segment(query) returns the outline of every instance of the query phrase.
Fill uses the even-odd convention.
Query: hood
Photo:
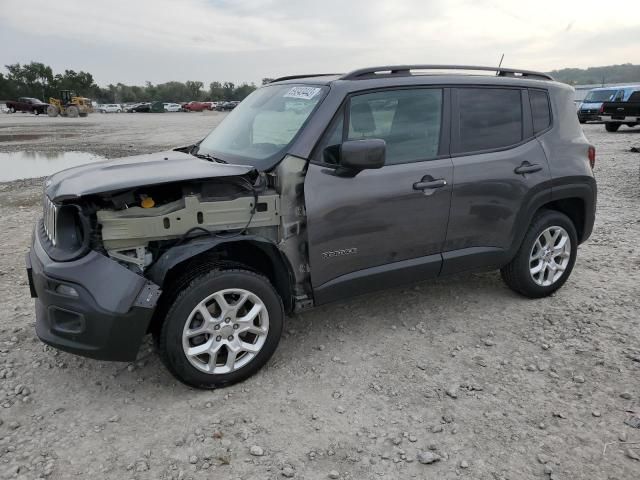
[[[167,151],[150,154],[133,156],[96,162],[67,169],[50,176],[45,183],[45,192],[52,201],[60,201],[95,194],[114,192],[137,187],[155,185],[180,181],[197,180],[218,177],[239,176],[247,174],[256,168],[250,166],[214,163],[179,151]]]

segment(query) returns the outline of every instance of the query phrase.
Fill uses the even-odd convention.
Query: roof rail
[[[533,79],[550,80],[555,80],[549,75],[542,72],[498,67],[476,66],[446,65],[428,65],[401,65],[383,66],[364,68],[352,71],[340,77],[343,80],[355,80],[370,77],[377,74],[406,75],[410,74],[412,70],[452,70],[475,71],[495,71],[497,76],[510,77],[517,77]]]
[[[271,83],[288,80],[300,79],[305,78],[311,77],[332,76],[341,75],[343,74],[335,73],[323,73],[321,74],[305,74],[285,76],[274,79],[269,82],[270,83]]]

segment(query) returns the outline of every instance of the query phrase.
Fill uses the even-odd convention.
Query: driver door
[[[319,304],[380,288],[438,276],[442,263],[441,253],[444,244],[451,200],[453,168],[448,152],[449,138],[448,90],[441,88],[416,88],[412,89],[390,89],[353,95],[333,121],[316,150],[305,179],[305,198],[307,213],[309,255],[315,302]],[[386,141],[386,158],[384,167],[373,170],[363,170],[355,175],[341,175],[337,169],[339,146],[342,141],[378,138]]]

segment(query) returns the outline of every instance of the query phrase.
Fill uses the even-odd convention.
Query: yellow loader
[[[69,90],[62,90],[60,93],[60,99],[56,98],[50,97],[47,112],[48,116],[55,117],[59,115],[70,117],[85,117],[93,110],[92,107],[91,100],[87,98],[77,96]]]

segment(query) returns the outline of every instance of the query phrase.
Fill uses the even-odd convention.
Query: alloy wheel
[[[184,326],[182,337],[183,351],[189,362],[200,371],[211,374],[224,374],[238,370],[253,360],[264,346],[269,330],[269,319],[267,309],[263,301],[255,294],[244,289],[234,288],[216,292],[202,300],[191,312]]]
[[[551,226],[542,231],[534,243],[530,253],[529,266],[531,277],[536,284],[542,286],[548,286],[552,285],[560,279],[564,273],[569,263],[571,255],[571,242],[569,235],[565,229],[559,226]]]

